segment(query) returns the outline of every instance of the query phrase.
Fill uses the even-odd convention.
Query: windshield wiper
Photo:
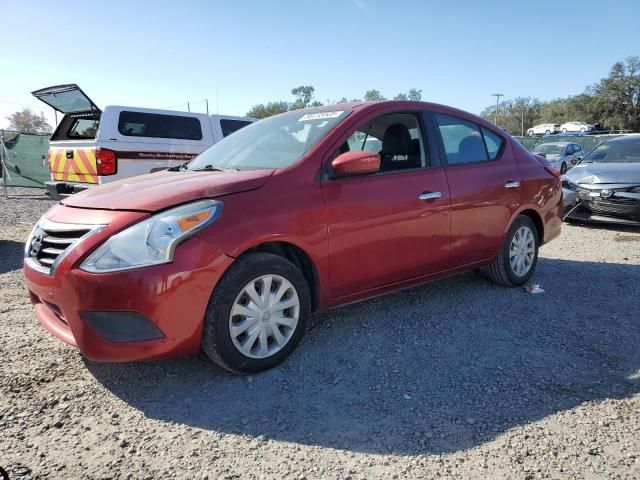
[[[227,168],[217,167],[210,164],[208,164],[203,167],[195,169],[191,169],[194,171],[217,171],[221,172],[232,171],[238,171],[238,169],[234,168]]]
[[[187,170],[187,165],[188,167],[189,162],[185,162],[181,164],[173,167],[168,168],[167,171],[176,171]]]

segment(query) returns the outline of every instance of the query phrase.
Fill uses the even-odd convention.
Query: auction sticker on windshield
[[[324,119],[328,119],[337,118],[345,112],[343,111],[331,111],[327,112],[321,112],[303,115],[298,121],[304,121]]]

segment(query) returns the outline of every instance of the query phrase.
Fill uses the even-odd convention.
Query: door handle
[[[425,192],[427,193],[420,194],[418,197],[419,200],[431,200],[441,198],[441,192]]]
[[[520,186],[520,182],[518,181],[509,181],[505,183],[504,187],[508,189],[517,188]]]
[[[72,150],[67,150],[66,153],[66,158],[69,159],[73,159],[74,155],[74,151]]]

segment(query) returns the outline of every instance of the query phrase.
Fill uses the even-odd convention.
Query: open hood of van
[[[257,189],[264,185],[274,170],[253,170],[251,171],[164,171],[121,180],[98,187],[92,188],[65,198],[62,202],[65,206],[94,209],[156,212],[178,204],[205,198],[210,198]]]
[[[48,87],[32,92],[34,96],[57,111],[65,114],[83,112],[95,112],[100,113],[101,111],[95,104],[82,90],[78,85],[73,84],[61,85]]]

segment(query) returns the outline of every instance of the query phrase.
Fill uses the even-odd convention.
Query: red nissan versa
[[[274,366],[287,357],[301,340],[312,312],[370,297],[483,266],[499,285],[516,286],[528,281],[536,266],[539,246],[560,234],[562,201],[559,173],[540,161],[494,125],[468,113],[436,104],[395,101],[343,104],[289,112],[257,122],[238,131],[181,167],[112,183],[68,197],[41,218],[26,243],[24,273],[38,321],[53,335],[78,348],[87,358],[104,361],[129,361],[193,354],[202,349],[218,364],[237,373],[257,372]]]

